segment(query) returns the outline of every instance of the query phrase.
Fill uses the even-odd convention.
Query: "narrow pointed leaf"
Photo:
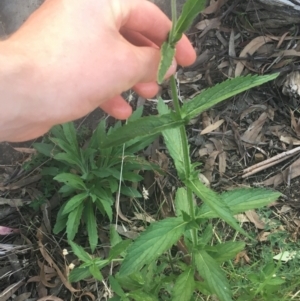
[[[174,38],[173,42],[177,42],[181,37],[182,33],[189,29],[189,28],[192,24],[193,21],[205,7],[206,1],[207,0],[187,0],[184,5],[182,11],[182,12],[176,24],[174,34]]]
[[[65,215],[72,211],[77,207],[87,198],[88,194],[89,193],[85,192],[74,196],[69,200],[68,201],[65,206],[63,211],[62,214]]]
[[[139,270],[146,264],[150,263],[156,259],[164,252],[168,249],[175,243],[176,243],[185,230],[186,223],[180,218],[168,218],[158,222],[153,223],[148,227],[146,231],[141,234],[128,249],[127,255],[124,260],[121,267],[120,272],[120,276],[125,276],[130,274]]]
[[[121,145],[126,142],[137,137],[146,137],[154,135],[162,132],[163,130],[173,128],[180,125],[184,123],[184,120],[177,120],[173,114],[167,114],[162,116],[149,116],[141,118],[138,120],[129,123],[118,130],[118,131],[114,132],[107,136],[107,138],[103,140],[101,148],[104,148]]]
[[[168,42],[164,42],[161,48],[161,58],[159,66],[157,81],[158,81],[158,84],[161,84],[164,80],[166,74],[172,63],[172,61],[175,55],[175,49],[174,45],[169,44]]]
[[[73,270],[71,270],[69,277],[69,281],[72,282],[77,282],[81,280],[85,279],[91,276],[91,274],[89,270],[89,267],[86,267],[82,268],[78,267]]]
[[[120,242],[119,243],[112,247],[109,253],[109,259],[111,260],[116,258],[127,249],[131,242],[130,240],[124,240]]]
[[[90,266],[89,269],[89,270],[92,275],[96,280],[101,281],[103,280],[103,277],[99,269],[99,267],[98,267],[94,264]]]
[[[176,193],[175,200],[175,204],[176,216],[181,216],[183,211],[188,214],[189,214],[189,206],[187,192],[185,188],[178,188]]]
[[[63,131],[66,138],[69,143],[73,148],[75,150],[78,152],[79,151],[78,147],[78,143],[76,133],[75,127],[73,122],[69,122],[62,125]]]
[[[95,214],[93,207],[92,201],[90,199],[86,204],[85,208],[84,209],[84,219],[87,227],[87,231],[89,240],[89,243],[92,251],[93,253],[98,243],[98,237],[97,224]]]
[[[172,294],[172,301],[190,301],[195,288],[194,273],[194,269],[190,267],[185,270],[182,274],[178,276],[174,285],[174,286]]]
[[[206,90],[199,95],[194,98],[183,105],[182,110],[189,120],[195,117],[204,111],[222,101],[226,99],[249,89],[253,87],[258,86],[274,79],[278,76],[277,72],[276,74],[267,75],[263,76],[252,76],[240,77],[228,80],[216,85],[213,87]]]
[[[221,218],[237,231],[250,238],[248,234],[240,227],[229,208],[229,207],[224,204],[221,199],[219,195],[210,189],[205,186],[200,180],[196,179],[192,181],[189,180],[185,183],[187,187],[188,187],[213,211]]]
[[[73,240],[78,231],[78,226],[79,228],[80,221],[82,214],[83,208],[84,208],[83,204],[80,204],[79,206],[68,215],[67,228],[66,227],[67,236],[68,240]]]
[[[147,293],[141,290],[135,290],[137,291],[132,291],[128,294],[129,296],[130,297],[136,301],[159,301],[159,299],[153,295],[148,292]]]
[[[121,297],[122,297],[122,300],[126,300],[130,301],[129,300],[126,295],[122,288],[116,279],[111,275],[109,276],[109,280],[111,287],[115,293]]]
[[[72,250],[77,257],[82,261],[86,263],[92,261],[92,259],[91,257],[83,248],[72,241],[70,241],[68,242],[72,249]]]
[[[185,173],[184,154],[182,144],[182,139],[179,126],[178,128],[174,128],[166,130],[165,129],[162,133],[164,138],[164,141],[171,156],[174,161],[179,178],[182,179],[186,178]],[[167,106],[163,103],[161,99],[160,100],[158,104],[158,112],[163,116],[164,114],[168,114],[170,111]]]
[[[195,251],[195,259],[196,267],[199,273],[204,279],[211,292],[217,295],[218,299],[221,301],[232,301],[232,295],[230,286],[226,277],[224,273],[214,259],[210,256],[203,250]]]

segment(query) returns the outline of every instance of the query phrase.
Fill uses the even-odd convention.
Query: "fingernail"
[[[165,79],[169,78],[169,77],[175,73],[177,68],[177,63],[174,57],[172,63],[165,76]]]

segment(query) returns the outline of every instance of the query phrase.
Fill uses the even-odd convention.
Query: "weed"
[[[216,295],[220,301],[232,301],[234,293],[242,300],[275,300],[276,294],[274,288],[278,289],[286,281],[278,273],[281,265],[266,263],[259,273],[250,273],[245,286],[238,274],[232,275],[232,279],[237,279],[243,289],[234,289],[235,285],[226,273],[226,264],[246,247],[244,241],[229,241],[210,244],[214,235],[211,220],[215,218],[220,218],[250,241],[254,240],[236,221],[234,214],[248,210],[262,207],[278,198],[280,194],[264,189],[241,189],[218,194],[207,187],[199,180],[199,165],[191,163],[185,125],[193,118],[218,103],[241,92],[276,78],[277,74],[263,76],[249,76],[232,79],[208,89],[181,106],[178,99],[176,81],[173,75],[170,81],[175,110],[171,112],[161,99],[158,105],[159,116],[141,117],[141,109],[123,127],[118,123],[106,133],[104,121],[100,123],[86,148],[79,147],[74,128],[71,123],[52,129],[52,144],[35,145],[38,150],[65,164],[67,170],[56,175],[54,179],[64,184],[58,191],[68,199],[59,211],[54,231],[58,233],[65,228],[72,250],[83,263],[71,272],[69,281],[78,281],[92,275],[97,280],[102,281],[101,269],[105,266],[117,261],[121,264],[119,272],[115,275],[108,278],[115,295],[110,301],[149,300],[164,300],[181,301],[198,300],[207,295]],[[149,167],[149,163],[137,161],[131,154],[142,149],[161,133],[183,186],[177,189],[175,201],[176,216],[167,218],[153,223],[132,243],[111,233],[111,250],[108,258],[97,258],[90,255],[72,241],[78,230],[80,219],[86,224],[92,251],[96,248],[98,238],[96,228],[95,209],[112,219],[112,204],[118,188],[118,180],[138,181],[142,178],[132,171]],[[188,0],[178,21],[175,11],[175,1],[172,0],[173,14],[173,26],[167,40],[161,48],[162,56],[157,82],[162,82],[175,54],[175,46],[184,32],[203,8],[205,0]],[[140,197],[139,192],[122,184],[120,192],[127,196]],[[172,246],[181,244],[185,250],[181,256],[172,253]]]

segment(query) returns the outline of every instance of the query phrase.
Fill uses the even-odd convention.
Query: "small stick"
[[[300,147],[298,147],[296,148],[291,150],[277,155],[269,159],[263,161],[259,163],[248,168],[247,168],[243,171],[244,175],[242,175],[242,178],[245,178],[254,174],[264,169],[266,169],[279,163],[291,157],[300,151]]]

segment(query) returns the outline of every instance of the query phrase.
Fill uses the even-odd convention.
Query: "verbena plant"
[[[219,194],[204,185],[199,179],[199,165],[191,163],[187,136],[184,127],[192,119],[219,102],[246,90],[274,79],[277,74],[263,76],[248,76],[229,80],[206,90],[181,106],[178,99],[175,77],[173,75],[170,80],[175,110],[171,111],[160,99],[158,106],[159,115],[137,118],[129,121],[125,126],[112,130],[106,135],[102,123],[91,142],[91,148],[87,153],[79,151],[74,140],[74,131],[64,126],[65,136],[53,141],[69,155],[75,156],[71,163],[80,170],[80,174],[64,174],[56,176],[56,180],[66,183],[60,191],[74,196],[60,210],[56,231],[63,229],[66,222],[69,240],[75,236],[70,227],[75,223],[77,228],[79,217],[83,213],[83,217],[89,229],[95,229],[92,205],[95,204],[111,218],[110,201],[106,200],[102,202],[103,195],[101,188],[106,182],[111,200],[111,193],[117,189],[110,181],[122,175],[114,169],[113,175],[105,164],[93,165],[90,160],[97,148],[106,154],[106,158],[119,153],[123,146],[137,145],[141,139],[152,140],[154,135],[162,134],[169,153],[174,161],[178,175],[184,186],[177,189],[175,200],[176,215],[151,224],[133,243],[122,241],[113,230],[111,235],[112,245],[111,252],[108,259],[98,259],[92,257],[76,244],[70,242],[74,252],[84,263],[71,272],[70,281],[76,281],[92,275],[98,280],[102,280],[101,268],[113,261],[119,261],[121,265],[119,272],[108,280],[116,295],[110,301],[148,300],[152,301],[161,300],[183,301],[196,300],[196,296],[199,292],[205,295],[215,294],[220,301],[232,301],[232,293],[228,279],[220,266],[225,262],[231,259],[245,247],[244,242],[228,242],[209,245],[213,235],[212,218],[221,218],[233,228],[250,239],[249,235],[241,228],[234,217],[237,213],[264,206],[278,198],[280,194],[264,189],[240,189]],[[184,6],[182,14],[177,21],[175,9],[176,2],[172,0],[173,26],[167,40],[161,48],[162,56],[157,82],[162,82],[175,54],[175,45],[204,6],[204,0],[188,0]],[[186,246],[186,253],[181,257],[172,253],[172,247],[181,242]],[[95,248],[96,234],[92,233],[90,237],[90,244]],[[103,177],[103,184],[96,184],[93,179],[99,176]],[[71,148],[60,145],[63,139],[69,141]],[[201,206],[195,202],[195,198],[201,199]],[[89,209],[82,208],[84,199]],[[89,227],[89,217],[93,222]]]
[[[102,120],[94,132],[88,144],[83,146],[79,145],[74,124],[70,123],[55,127],[51,130],[49,142],[35,143],[34,146],[39,152],[59,162],[59,165],[51,163],[51,167],[47,167],[42,170],[43,175],[53,175],[55,180],[63,184],[59,189],[59,193],[67,200],[61,207],[58,213],[56,223],[54,227],[54,233],[59,233],[65,229],[68,240],[73,240],[78,231],[79,225],[81,221],[86,225],[90,246],[93,252],[96,247],[98,242],[96,211],[106,216],[112,221],[113,217],[113,211],[112,207],[119,191],[120,178],[121,180],[120,194],[125,196],[138,198],[142,195],[130,184],[141,181],[144,178],[135,171],[138,170],[152,170],[156,167],[142,158],[134,155],[133,154],[144,148],[152,142],[156,137],[154,134],[147,137],[134,139],[124,145],[124,147],[107,147],[103,148],[100,142],[105,136],[117,131],[122,127],[120,121],[106,132],[106,121]],[[131,117],[132,121],[140,117],[142,113],[142,106]]]

